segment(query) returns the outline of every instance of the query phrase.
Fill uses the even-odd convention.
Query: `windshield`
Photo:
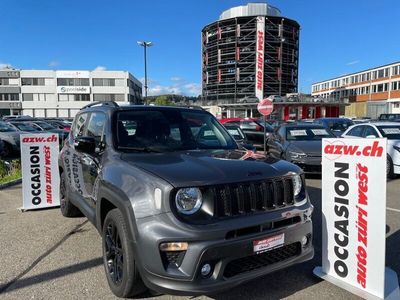
[[[116,121],[117,121],[116,132],[116,145],[118,149],[125,151],[148,152],[165,152],[185,150],[206,149],[233,149],[237,148],[237,144],[228,133],[224,127],[210,114],[199,111],[187,111],[164,109],[158,110],[134,110],[117,112]]]
[[[242,140],[246,137],[244,135],[237,126],[225,126],[225,127],[235,140]]]
[[[384,126],[377,126],[378,130],[379,130],[383,137],[385,137],[390,140],[400,140],[400,125],[398,126],[394,125],[390,126],[391,125],[386,125]]]
[[[45,122],[33,122],[42,128],[44,130],[51,130],[56,128],[54,127],[49,124]]]
[[[10,125],[4,122],[0,122],[0,132],[7,132],[18,131]]]
[[[36,131],[37,131],[39,130],[30,125],[25,123],[11,123],[20,130],[23,131],[31,132]]]
[[[286,138],[288,141],[299,140],[303,141],[306,140],[322,140],[320,139],[325,138],[336,137],[330,132],[324,128],[318,127],[312,128],[314,127],[297,127],[295,128],[288,128],[286,132]]]

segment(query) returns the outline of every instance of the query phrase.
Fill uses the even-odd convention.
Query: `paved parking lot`
[[[108,287],[104,273],[101,256],[101,244],[100,237],[94,227],[83,218],[71,219],[63,218],[58,209],[49,209],[22,213],[17,208],[21,206],[21,185],[0,191],[0,249],[1,261],[0,284],[0,299],[115,299]],[[303,299],[356,299],[358,298],[336,287],[313,276],[312,269],[321,263],[321,203],[320,179],[311,177],[307,181],[312,202],[315,207],[314,226],[316,255],[312,261],[283,270],[238,287],[222,294],[207,297],[203,296],[196,299]],[[388,181],[387,240],[387,264],[400,275],[400,201],[399,197],[400,179]],[[153,297],[149,295],[142,296],[148,299],[194,299],[190,297],[181,297],[167,296]]]

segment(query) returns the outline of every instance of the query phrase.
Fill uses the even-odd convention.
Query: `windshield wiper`
[[[142,152],[151,153],[149,152],[158,153],[162,153],[163,151],[158,150],[151,147],[132,147],[122,146],[118,146],[118,149],[123,150],[133,151],[138,152]]]

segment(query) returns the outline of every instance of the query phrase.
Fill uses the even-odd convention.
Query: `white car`
[[[387,177],[393,178],[395,174],[400,174],[400,123],[394,122],[376,122],[370,123],[357,124],[350,127],[342,134],[342,138],[352,138],[356,137],[363,138],[387,138]]]

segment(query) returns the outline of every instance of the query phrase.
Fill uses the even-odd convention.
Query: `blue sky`
[[[143,49],[135,43],[139,40],[146,40],[154,42],[154,46],[149,49],[148,59],[149,92],[153,94],[176,92],[188,95],[197,95],[200,91],[201,79],[201,29],[207,24],[216,21],[222,11],[233,6],[246,4],[248,1],[226,0],[163,0],[141,1],[116,0],[112,1],[94,0],[0,0],[0,65],[9,64],[16,68],[27,69],[71,69],[92,70],[96,68],[105,68],[109,70],[127,70],[140,79],[144,78]],[[301,24],[300,46],[299,91],[309,92],[311,83],[348,73],[400,60],[400,0],[390,0],[326,1],[320,0],[272,0],[267,3],[279,7],[283,16],[296,20]]]

